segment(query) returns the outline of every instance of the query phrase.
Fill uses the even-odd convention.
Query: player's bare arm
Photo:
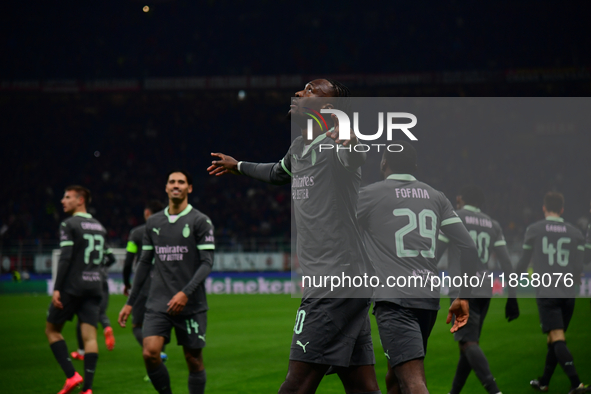
[[[455,320],[453,325],[450,330],[450,332],[454,333],[467,324],[469,316],[469,303],[467,299],[456,298],[451,305],[449,309],[446,321],[446,325],[452,322],[452,316],[455,316]]]
[[[238,161],[231,156],[220,153],[211,153],[211,156],[220,159],[212,161],[212,165],[206,169],[210,175],[220,176],[225,174],[230,173],[237,175],[240,174],[238,170]]]
[[[339,145],[342,141],[343,146],[349,146],[349,145],[353,146],[357,145],[358,141],[356,136],[351,129],[350,132],[351,139],[345,140],[343,141],[339,139],[339,125],[338,118],[335,114],[331,114],[331,117],[334,123],[334,128],[331,133],[331,131],[326,132],[326,136],[331,138]]]

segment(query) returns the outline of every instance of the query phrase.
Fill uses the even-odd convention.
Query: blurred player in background
[[[361,179],[360,166],[364,163],[366,155],[350,148],[358,142],[355,138],[341,142],[338,138],[339,130],[337,117],[332,113],[333,130],[326,131],[318,124],[313,124],[311,139],[307,134],[307,110],[319,114],[321,109],[345,109],[346,100],[341,98],[350,96],[349,90],[339,82],[323,79],[308,82],[303,89],[295,94],[289,113],[292,121],[300,127],[302,135],[294,139],[284,159],[274,163],[257,163],[241,162],[221,153],[211,153],[216,159],[208,169],[210,175],[241,174],[269,183],[280,185],[292,183],[292,200],[297,230],[297,254],[304,275],[339,273],[346,269],[349,276],[370,272],[371,266],[356,224],[355,213]],[[278,393],[314,393],[326,372],[337,372],[347,393],[379,393],[374,367],[375,361],[373,350],[369,317],[370,298],[327,298],[332,295],[306,286],[296,318],[286,379]]]
[[[60,223],[60,254],[52,299],[48,313],[45,333],[49,341],[52,352],[66,375],[67,379],[63,388],[58,394],[70,393],[84,381],[83,394],[92,394],[92,385],[98,358],[98,348],[96,336],[96,329],[99,318],[102,295],[102,267],[105,250],[106,229],[86,211],[91,199],[89,190],[80,186],[71,186],[66,188],[62,203],[64,212],[73,216]],[[85,354],[84,365],[85,374],[84,379],[76,372],[68,355],[67,347],[61,332],[66,321],[71,320],[76,313],[80,321]]]
[[[584,263],[586,264],[591,263],[591,219],[588,225],[588,226],[586,234],[585,247],[585,258]],[[590,205],[591,207],[591,203],[590,201]],[[590,212],[591,214],[591,210],[590,208]]]
[[[111,249],[107,248],[105,251],[104,260],[102,266],[103,293],[100,308],[99,321],[102,326],[105,339],[105,344],[108,350],[113,351],[115,344],[115,339],[109,318],[106,313],[108,307],[109,299],[108,272],[110,266],[112,266],[116,261]],[[72,358],[80,360],[84,360],[84,342],[82,336],[80,319],[79,318],[76,328],[78,346],[78,350],[71,353]]]
[[[381,283],[386,283],[389,277],[408,277],[418,275],[425,279],[438,275],[436,255],[437,234],[440,229],[457,244],[461,252],[461,261],[464,272],[469,274],[475,271],[473,266],[477,253],[469,234],[446,197],[442,193],[419,181],[412,175],[417,170],[417,154],[413,146],[407,141],[395,141],[404,149],[400,152],[384,151],[380,167],[384,180],[365,187],[360,191],[357,212],[359,224],[363,231],[363,238],[371,260],[374,264]],[[386,377],[388,393],[428,394],[423,361],[426,354],[428,339],[435,323],[440,303],[439,286],[430,292],[430,284],[424,287],[376,287],[374,312],[377,322],[381,343],[388,361],[388,371]],[[451,322],[453,314],[456,318],[451,331],[455,332],[468,321],[468,297],[471,291],[467,288],[452,304],[447,317],[447,323]]]
[[[143,324],[143,355],[148,375],[155,389],[162,394],[172,393],[168,371],[161,358],[161,354],[164,344],[170,341],[171,329],[175,329],[178,345],[182,345],[189,370],[188,386],[190,394],[203,394],[205,389],[206,373],[204,368],[202,350],[205,346],[208,306],[203,282],[212,270],[213,260],[213,252],[215,248],[213,226],[209,218],[188,203],[188,196],[192,191],[192,177],[185,171],[172,171],[168,175],[165,189],[169,199],[169,205],[161,212],[155,213],[147,220],[142,243],[142,252],[128,301],[119,314],[119,323],[123,328],[151,271],[152,277]]]
[[[474,185],[468,185],[463,187],[456,199],[457,205],[457,213],[476,245],[478,253],[476,260],[478,266],[477,275],[481,277],[489,276],[488,265],[490,257],[495,254],[507,279],[513,271],[504,236],[500,224],[480,210],[485,201],[484,192],[478,187]],[[490,369],[488,361],[479,344],[482,327],[488,311],[492,295],[492,286],[488,285],[472,289],[473,297],[469,300],[470,318],[466,326],[454,334],[454,338],[459,344],[460,356],[450,394],[456,394],[460,393],[472,369],[488,394],[496,394],[500,391]],[[450,276],[461,275],[463,270],[460,264],[459,251],[454,242],[449,240],[445,235],[440,234],[437,252],[439,260],[449,244],[448,259],[448,271]],[[509,291],[505,315],[510,322],[520,316],[514,287],[508,287]],[[454,299],[460,290],[450,287],[450,300]]]
[[[584,239],[580,230],[565,221],[561,216],[564,211],[564,198],[562,194],[555,192],[549,192],[544,196],[543,211],[546,218],[531,225],[526,230],[523,247],[523,254],[516,268],[518,274],[526,272],[529,262],[533,260],[533,273],[541,277],[545,274],[549,274],[553,286],[548,287],[540,285],[536,287],[536,298],[542,331],[547,335],[548,348],[543,376],[530,382],[531,387],[543,392],[548,391],[549,384],[557,364],[561,366],[571,382],[569,394],[582,393],[591,391],[581,383],[575,367],[572,354],[566,344],[565,334],[573,314],[575,305],[575,288],[574,284],[578,283],[582,270],[584,251]],[[569,286],[565,279],[566,275],[572,275],[573,285]],[[556,279],[557,275],[561,275],[561,280]]]
[[[127,297],[131,288],[131,284],[130,280],[133,264],[136,259],[139,261],[138,250],[141,254],[145,230],[145,223],[132,229],[129,234],[126,252],[126,256],[123,271],[124,293]],[[149,275],[140,291],[133,308],[133,317],[132,321],[133,333],[138,343],[143,347],[143,343],[142,326],[146,309],[146,303],[150,288],[151,279]],[[160,201],[156,200],[151,200],[146,205],[144,211],[144,217],[146,221],[153,214],[161,211],[164,207]]]

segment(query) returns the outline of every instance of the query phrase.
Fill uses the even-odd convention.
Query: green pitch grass
[[[284,296],[258,295],[210,295],[207,336],[207,346],[204,353],[208,379],[206,393],[275,393],[286,375],[290,343],[295,316],[299,300]],[[66,379],[54,359],[44,336],[45,313],[50,300],[48,296],[0,296],[0,393],[57,393]],[[484,327],[481,345],[490,362],[491,369],[504,394],[534,393],[528,386],[529,380],[541,374],[546,354],[545,336],[540,333],[535,299],[520,299],[521,318],[508,324],[504,318],[504,300],[494,299]],[[104,346],[103,337],[99,335],[99,361],[95,378],[94,393],[155,393],[150,383],[142,381],[145,374],[140,348],[133,337],[130,327],[123,329],[116,324],[116,317],[125,300],[124,296],[111,296],[109,313],[116,337],[116,349],[109,353]],[[445,323],[445,314],[442,310],[430,339],[428,353],[425,364],[428,386],[431,393],[447,393],[450,387],[458,358],[458,349]],[[589,299],[579,299],[567,338],[579,374],[584,382],[591,382],[591,315]],[[187,393],[187,369],[180,349],[174,339],[167,349],[169,357],[168,366],[174,393]],[[386,393],[385,385],[386,361],[381,348],[375,321],[372,317],[377,376],[382,392]],[[559,366],[550,385],[550,393],[566,393],[569,387],[568,380]],[[323,379],[318,393],[344,393],[337,376],[331,375]],[[63,331],[70,351],[77,349],[74,323],[68,323]],[[464,393],[485,393],[473,373],[464,388]],[[74,360],[77,371],[83,372],[83,362]],[[449,302],[444,298],[442,305],[445,309]]]

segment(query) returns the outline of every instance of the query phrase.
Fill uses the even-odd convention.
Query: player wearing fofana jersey
[[[131,288],[131,284],[130,280],[133,264],[137,257],[138,262],[141,254],[145,229],[145,223],[132,229],[129,234],[123,271],[124,293],[127,297]],[[136,301],[133,306],[133,316],[132,320],[133,334],[139,344],[143,347],[143,340],[142,327],[146,309],[146,304],[149,292],[151,280],[150,276],[148,276],[137,297]],[[156,200],[152,200],[147,203],[144,212],[144,219],[147,221],[152,214],[162,211],[164,207],[160,201]]]
[[[360,189],[357,215],[370,258],[374,264],[381,284],[376,288],[374,312],[382,345],[388,361],[388,372],[386,378],[388,393],[427,393],[423,361],[426,353],[428,339],[435,322],[439,304],[439,284],[431,290],[431,278],[438,275],[436,256],[437,233],[440,229],[461,248],[464,273],[471,274],[475,268],[470,266],[476,256],[476,250],[468,233],[445,196],[425,183],[419,181],[412,175],[416,170],[416,151],[408,141],[396,141],[404,149],[400,152],[384,152],[380,169],[385,180]],[[468,317],[468,303],[469,289],[464,288],[460,297],[450,307],[447,319],[448,324],[454,314],[456,319],[451,331],[454,332],[466,324]],[[411,284],[411,277],[416,280]]]
[[[578,283],[582,269],[584,246],[584,237],[578,229],[566,222],[561,217],[564,211],[564,199],[562,194],[555,192],[549,192],[544,196],[543,210],[546,218],[527,227],[523,245],[523,254],[516,268],[517,273],[526,272],[527,267],[532,259],[534,275],[538,275],[541,281],[550,276],[552,286],[536,286],[536,298],[542,331],[547,335],[548,351],[543,376],[530,382],[531,386],[540,391],[548,391],[549,383],[557,364],[561,366],[571,382],[570,394],[588,392],[590,391],[582,384],[575,368],[572,354],[566,344],[565,335],[574,311],[575,299],[575,290],[574,283]],[[565,279],[570,276],[571,282]]]
[[[350,96],[348,89],[336,81],[319,79],[310,82],[294,96],[289,114],[292,121],[300,128],[302,135],[294,139],[287,153],[281,161],[273,163],[258,163],[240,162],[229,156],[219,153],[211,153],[216,159],[208,169],[211,175],[222,175],[226,173],[242,174],[272,184],[291,184],[294,213],[297,232],[297,254],[304,276],[312,277],[331,274],[352,276],[370,272],[371,266],[356,224],[355,213],[361,178],[360,167],[365,160],[365,154],[350,149],[358,142],[355,138],[342,142],[338,140],[338,121],[334,113],[329,121],[335,126],[329,133],[317,124],[313,124],[311,136],[307,134],[307,111],[319,112],[323,109],[345,109],[345,97]],[[315,289],[309,286],[304,289],[302,302],[297,312],[286,380],[279,389],[279,393],[313,393],[329,368],[338,374],[347,392],[372,393],[379,392],[374,370],[375,358],[373,350],[368,312],[370,304],[369,294],[357,294],[358,298],[338,298],[326,288]]]
[[[86,211],[86,207],[90,200],[90,192],[86,188],[79,186],[71,186],[66,189],[62,202],[64,211],[73,216],[60,224],[60,246],[61,250],[51,303],[49,307],[45,332],[54,355],[67,377],[64,387],[58,394],[69,393],[82,383],[83,379],[75,370],[68,356],[68,351],[61,332],[66,321],[71,320],[76,313],[80,321],[85,353],[84,364],[85,371],[83,393],[90,394],[98,358],[98,350],[96,332],[102,296],[102,288],[101,267],[105,250],[105,242],[106,232],[103,226]]]
[[[128,301],[119,314],[119,324],[123,327],[151,270],[152,261],[154,265],[143,325],[143,355],[148,375],[155,389],[161,394],[172,393],[168,371],[161,359],[160,355],[164,344],[169,342],[172,328],[175,329],[178,345],[182,345],[189,370],[188,386],[190,394],[204,394],[206,377],[203,361],[202,350],[205,346],[208,307],[203,282],[211,271],[213,263],[214,239],[214,228],[209,218],[188,203],[188,196],[192,191],[192,178],[186,171],[172,171],[167,178],[166,190],[169,200],[169,206],[149,218],[146,224],[142,244],[142,253]]]
[[[479,345],[480,337],[484,321],[488,311],[492,295],[492,286],[489,285],[472,289],[473,297],[469,300],[470,318],[465,327],[454,334],[454,338],[459,344],[460,356],[450,394],[456,394],[460,393],[472,369],[489,394],[495,394],[500,392],[496,382],[490,370],[488,361]],[[485,277],[489,276],[488,266],[489,258],[495,254],[507,279],[513,271],[502,230],[499,223],[481,211],[480,207],[484,204],[485,199],[483,191],[475,185],[468,185],[463,187],[456,199],[458,208],[456,212],[469,232],[478,250],[478,276]],[[451,277],[461,273],[459,250],[445,235],[440,234],[437,252],[439,260],[449,244],[448,257],[448,271]],[[506,316],[510,322],[520,316],[514,288],[509,287],[509,296],[506,306]],[[459,290],[451,287],[450,292],[450,300],[456,297]]]

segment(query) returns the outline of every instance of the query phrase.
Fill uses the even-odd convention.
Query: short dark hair
[[[332,86],[335,99],[331,100],[335,108],[345,113],[350,119],[352,116],[352,110],[351,93],[349,89],[345,85],[340,82],[330,79],[326,79]]]
[[[480,208],[485,202],[485,196],[483,190],[479,187],[473,184],[469,184],[471,185],[466,185],[461,188],[459,194],[464,202],[465,204],[474,206]]]
[[[164,209],[164,204],[158,200],[151,200],[146,203],[145,208],[149,210],[152,214],[156,213]]]
[[[402,146],[402,150],[399,152],[392,152],[387,149],[384,150],[383,156],[383,160],[385,160],[388,167],[393,173],[404,174],[412,174],[416,172],[417,166],[417,152],[410,142],[403,140],[396,141],[393,141],[392,145],[396,144]]]
[[[91,202],[91,194],[89,190],[89,189],[79,185],[71,185],[67,187],[66,186],[65,191],[75,191],[78,195],[83,197],[85,205],[86,206],[88,206]]]
[[[544,197],[544,206],[547,211],[559,214],[562,210],[564,206],[564,197],[561,193],[557,192],[548,192]]]
[[[187,183],[190,185],[194,184],[193,183],[192,177],[188,171],[179,169],[174,169],[176,170],[173,170],[168,173],[166,178],[167,182],[171,174],[176,173],[181,173],[186,176]]]

